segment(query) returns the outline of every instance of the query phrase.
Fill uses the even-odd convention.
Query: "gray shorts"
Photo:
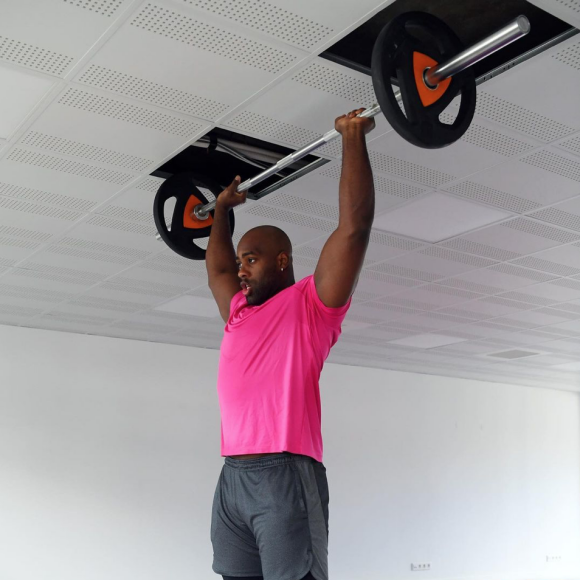
[[[325,466],[308,456],[284,452],[255,459],[236,459],[226,457],[215,492],[212,509],[211,538],[214,552],[213,571],[220,575],[238,577],[263,576],[265,580],[300,580],[310,572],[318,580],[328,580],[328,514],[329,494]]]

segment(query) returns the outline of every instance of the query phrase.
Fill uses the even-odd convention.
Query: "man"
[[[235,255],[228,224],[228,211],[246,200],[246,192],[238,193],[239,177],[218,197],[206,257],[209,285],[226,325],[220,355],[218,390],[221,415],[221,453],[225,460],[215,492],[212,511],[211,539],[214,550],[213,570],[227,580],[240,577],[251,580],[328,580],[328,486],[322,458],[321,417],[319,375],[331,348],[336,342],[362,267],[374,216],[374,185],[364,136],[375,127],[373,119],[357,117],[363,108],[335,119],[335,129],[342,134],[343,148],[342,172],[339,189],[339,224],[323,248],[314,275],[295,282],[292,263],[292,245],[286,233],[273,226],[254,227],[241,238]]]

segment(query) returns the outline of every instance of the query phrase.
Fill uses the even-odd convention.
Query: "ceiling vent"
[[[538,355],[542,353],[531,351],[514,349],[512,350],[504,351],[500,352],[487,354],[486,356],[498,358],[503,359],[516,359],[523,358]]]
[[[195,171],[224,187],[230,183],[236,175],[241,175],[242,182],[255,176],[295,151],[285,147],[224,129],[215,128],[158,168],[151,176],[166,179],[177,173]],[[257,200],[300,178],[330,161],[313,155],[307,155],[248,190],[248,199]]]

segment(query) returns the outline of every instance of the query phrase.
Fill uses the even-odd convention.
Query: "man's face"
[[[243,237],[238,246],[237,259],[239,270],[238,275],[241,282],[241,287],[247,301],[248,305],[261,305],[281,290],[281,285],[277,257],[268,247],[267,239],[255,233],[250,233]]]

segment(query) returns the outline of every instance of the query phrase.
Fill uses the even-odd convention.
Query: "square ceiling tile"
[[[352,110],[364,107],[368,108],[376,102],[372,81],[368,76],[321,58],[316,58],[294,74],[251,101],[247,107],[228,116],[222,124],[266,140],[272,139],[291,147],[299,147],[307,144],[333,129],[335,118]],[[369,140],[392,129],[381,114],[376,118],[376,128],[367,136]],[[340,135],[331,144],[320,149],[320,153],[327,153],[332,157],[341,157]],[[308,103],[308,107],[297,107],[296,103]]]
[[[479,122],[475,121],[463,138],[448,147],[437,149],[422,149],[414,146],[393,131],[380,136],[375,136],[371,133],[372,140],[369,144],[370,149],[386,155],[390,155],[415,164],[451,175],[455,179],[474,174],[484,169],[502,163],[508,156],[519,155],[534,148],[537,144],[531,140],[521,136],[517,137],[508,134],[495,127],[491,127],[484,121]]]
[[[50,268],[63,268],[95,273],[101,278],[106,278],[124,270],[127,266],[123,264],[117,264],[100,260],[88,259],[84,257],[56,252],[49,250],[54,246],[49,247],[35,254],[29,259],[19,264],[19,268],[28,268],[30,263],[39,264]]]
[[[554,304],[559,302],[563,302],[580,299],[580,281],[569,280],[555,280],[551,282],[529,286],[524,290],[526,294],[550,300]]]
[[[468,182],[488,189],[482,190],[481,195],[491,195],[493,191],[514,197],[502,202],[507,205],[506,209],[529,211],[544,206],[553,204],[578,195],[578,182],[540,167],[514,159],[494,167],[492,171],[482,171],[469,176]],[[456,184],[444,188],[454,192]],[[526,205],[526,201],[540,205]],[[475,185],[471,185],[472,190]]]
[[[382,261],[393,257],[405,255],[412,251],[423,247],[423,244],[401,237],[389,234],[376,230],[372,230],[365,258],[365,268],[376,262]],[[316,263],[320,256],[321,251],[330,237],[329,235],[324,234],[318,238],[309,242],[305,248],[303,243],[294,251],[298,255],[302,255],[307,256]]]
[[[471,271],[454,277],[450,281],[459,283],[463,282],[492,287],[499,290],[510,290],[530,286],[539,282],[546,281],[557,277],[530,270],[506,264],[500,264],[489,268]],[[447,284],[449,280],[441,280],[440,284]],[[529,292],[528,287],[525,292]]]
[[[214,18],[218,22],[233,23],[243,35],[249,31],[263,35],[279,42],[285,43],[312,52],[319,52],[321,46],[336,42],[345,29],[357,26],[359,20],[367,20],[375,13],[389,5],[393,0],[361,0],[355,3],[346,0],[319,0],[314,3],[307,0],[295,0],[290,4],[285,0],[271,0],[264,2],[257,0],[228,0],[225,10],[222,0],[212,0],[201,2],[197,0],[185,0],[186,5],[191,7],[191,14],[198,13]]]
[[[517,314],[512,314],[504,318],[507,324],[511,321],[519,322],[523,322],[535,325],[537,327],[560,323],[562,321],[562,317],[551,315],[541,312],[529,310],[531,311],[521,312]],[[580,318],[579,314],[578,318]]]
[[[422,282],[407,279],[385,273],[373,271],[367,269],[363,269],[360,274],[357,289],[376,295],[381,296],[393,295],[403,292],[407,292],[409,288],[420,286]]]
[[[459,289],[449,288],[435,284],[428,284],[420,287],[406,290],[404,292],[400,291],[395,297],[401,297],[407,300],[419,303],[430,304],[439,308],[443,308],[470,301],[481,296],[480,294]],[[386,298],[385,301],[390,301]]]
[[[580,93],[580,75],[573,74],[573,70],[564,61],[563,54],[579,42],[577,38],[571,38],[535,57],[513,68],[508,75],[501,75],[495,79],[485,84],[484,93],[503,99],[532,113],[528,118],[533,124],[540,125],[554,121],[564,126],[580,128],[580,115],[574,95]],[[558,86],[559,90],[552,95],[547,91],[537,91],[537,78],[542,78],[542,82],[547,86]],[[551,138],[546,134],[544,141],[551,141],[558,137]],[[535,119],[531,116],[535,113],[541,119]],[[517,112],[512,109],[512,117]]]
[[[416,251],[394,259],[389,260],[388,264],[398,265],[433,274],[441,278],[452,276],[476,269],[483,268],[496,264],[496,261],[491,260],[457,252],[437,246],[431,246],[422,250]]]
[[[220,118],[229,108],[240,104],[279,75],[307,56],[306,52],[268,39],[245,28],[241,36],[239,28],[227,21],[217,22],[203,13],[188,10],[184,3],[151,2],[138,9],[75,77],[77,82],[198,117],[210,120]]]
[[[565,228],[577,231],[580,231],[580,197],[575,198],[559,203],[553,207],[547,208],[528,214],[528,217],[547,222]]]
[[[574,244],[561,246],[533,254],[533,255],[515,260],[511,263],[538,270],[563,276],[570,276],[576,274],[580,274],[580,244]]]
[[[45,77],[14,68],[0,65],[0,85],[2,89],[0,93],[0,137],[5,139],[9,138],[55,85],[55,81]]]
[[[573,242],[580,239],[580,233],[576,234],[545,224],[524,218],[516,218],[497,225],[492,225],[464,235],[459,239],[466,244],[462,244],[454,240],[444,245],[458,249],[467,249],[472,253],[489,257],[494,257],[493,248],[510,253],[506,255],[497,254],[498,258],[511,259],[515,258],[520,254],[530,254],[556,246]]]
[[[443,241],[471,230],[485,226],[509,218],[511,214],[497,209],[488,208],[438,192],[434,192],[404,205],[375,217],[374,226],[377,229],[405,236],[422,241],[434,243]]]
[[[123,12],[132,4],[131,0],[112,0],[105,2],[91,2],[88,10],[85,2],[79,2],[55,0],[3,0],[0,24],[0,35],[3,39],[3,46],[0,50],[0,58],[12,63],[63,78],[71,68],[98,40]]]

